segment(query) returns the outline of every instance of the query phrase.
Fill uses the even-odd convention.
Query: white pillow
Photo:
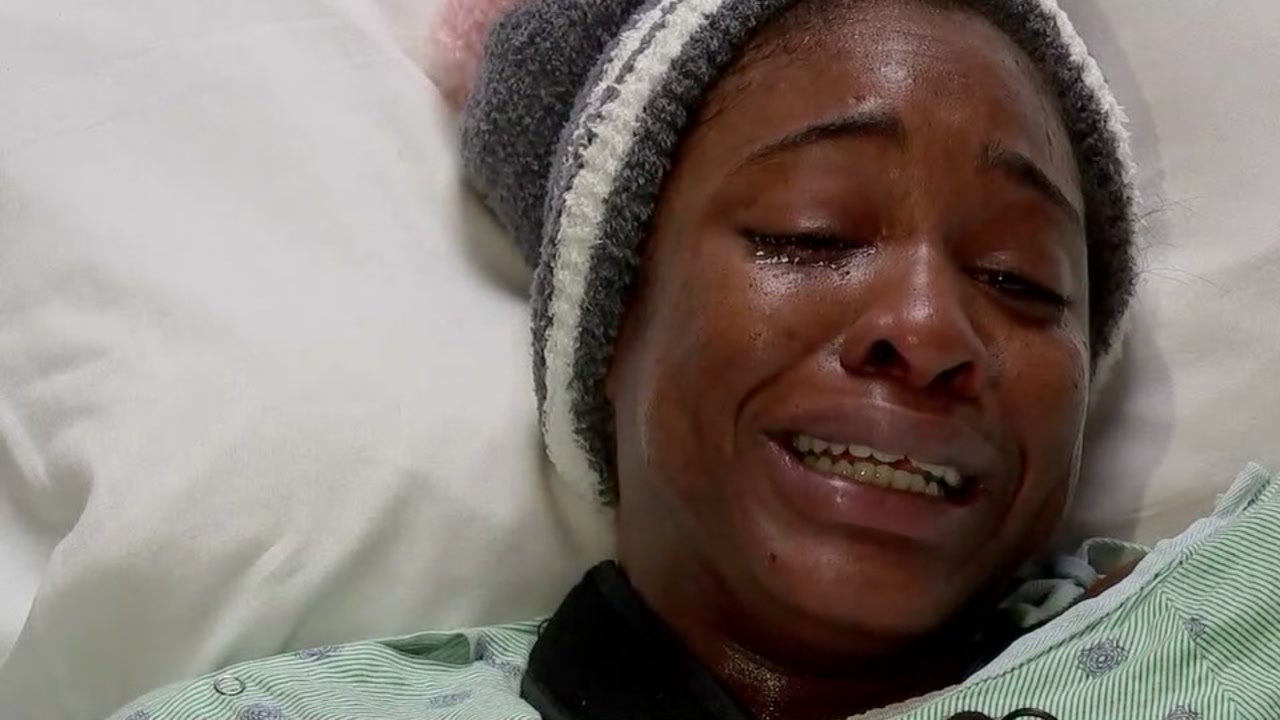
[[[549,611],[585,568],[609,552],[608,518],[548,480],[538,439],[530,376],[528,312],[514,251],[461,189],[453,121],[403,46],[426,33],[425,18],[365,0],[101,0],[9,0],[0,10],[0,449],[0,638],[13,648],[0,666],[0,717],[4,720],[91,720],[157,686],[240,660],[299,648],[422,629],[507,621]]]
[[[1072,524],[1075,536],[1107,534],[1131,537],[1149,543],[1177,533],[1211,509],[1215,498],[1249,459],[1280,469],[1280,387],[1273,370],[1280,365],[1280,239],[1275,210],[1280,188],[1280,97],[1275,84],[1280,62],[1280,4],[1270,0],[1236,0],[1228,6],[1196,0],[1061,0],[1064,9],[1074,18],[1129,113],[1147,212],[1143,286],[1123,360],[1093,417],[1083,489]]]
[[[549,609],[582,568],[608,551],[608,519],[548,481],[538,444],[528,377],[527,310],[517,291],[523,280],[491,223],[461,192],[448,114],[417,68],[430,4],[411,0],[8,0],[0,11],[0,633],[17,641],[0,667],[0,716],[7,720],[92,720],[147,689],[245,658],[348,639],[524,617]],[[1280,411],[1267,369],[1280,360],[1280,342],[1269,321],[1280,316],[1280,259],[1270,207],[1280,185],[1279,111],[1269,69],[1280,65],[1280,7],[1269,0],[1237,0],[1229,12],[1194,0],[1065,1],[1130,110],[1150,207],[1148,273],[1126,358],[1096,415],[1086,481],[1072,531],[1152,539],[1176,532],[1205,510],[1247,458],[1280,464],[1271,430]]]

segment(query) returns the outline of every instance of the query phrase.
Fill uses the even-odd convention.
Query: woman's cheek
[[[1088,403],[1089,387],[1087,350],[1069,332],[1048,341],[1033,344],[1039,351],[1022,358],[1016,386],[1007,396],[1017,401],[1017,427],[1042,429],[1040,436],[1026,439],[1043,449],[1041,455],[1050,464],[1067,464],[1072,462],[1080,443]],[[1062,422],[1053,425],[1035,421],[1046,413],[1051,416],[1062,418]]]

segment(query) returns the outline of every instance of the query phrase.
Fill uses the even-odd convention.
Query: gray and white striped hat
[[[533,298],[534,374],[548,454],[563,478],[609,502],[615,500],[612,412],[605,394],[605,381],[628,297],[637,276],[642,243],[679,142],[707,93],[762,26],[802,0],[533,0],[503,18],[491,33],[482,70],[464,117],[463,154],[469,179],[513,235],[535,271]],[[1116,347],[1135,282],[1135,197],[1124,117],[1098,66],[1056,0],[960,0],[1003,30],[1032,58],[1058,96],[1082,171],[1086,208],[1095,370],[1104,366]]]

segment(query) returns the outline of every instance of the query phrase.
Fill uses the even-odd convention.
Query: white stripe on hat
[[[1099,65],[1067,14],[1060,6],[1058,0],[1039,0],[1039,4],[1055,19],[1060,35],[1070,50],[1073,62],[1079,67],[1085,84],[1100,101],[1106,113],[1109,131],[1113,134],[1117,142],[1117,153],[1123,167],[1126,179],[1132,179],[1136,170],[1127,127],[1128,117],[1109,86]]]
[[[1136,172],[1127,124],[1127,115],[1107,82],[1103,72],[1069,17],[1056,0],[1040,0],[1040,4],[1055,19],[1060,35],[1070,50],[1073,62],[1080,68],[1085,84],[1105,109],[1109,132],[1114,136],[1125,180],[1133,194],[1132,201],[1135,207],[1141,202],[1134,180]],[[1121,358],[1124,340],[1130,325],[1130,319],[1134,303],[1130,302],[1123,315],[1118,318],[1111,345],[1107,352],[1095,362],[1091,386],[1090,404],[1096,403],[1111,377],[1114,368]]]
[[[627,29],[623,31],[614,45],[612,54],[598,81],[590,91],[588,100],[584,105],[582,116],[587,118],[600,108],[607,88],[616,82],[629,57],[635,53],[654,26],[662,18],[661,3],[656,3],[647,14],[640,17]],[[580,123],[573,131],[575,137],[581,137],[587,128]]]
[[[636,129],[652,97],[691,38],[727,0],[665,0],[654,5],[636,25],[633,36],[619,46],[611,64],[614,78],[599,84],[593,95],[612,83],[619,92],[599,113],[594,142],[583,151],[582,171],[572,180],[565,197],[556,240],[557,252],[552,274],[552,294],[549,310],[550,324],[545,347],[546,401],[543,421],[548,452],[562,478],[578,489],[598,497],[601,482],[575,429],[571,388],[581,320],[592,257],[602,240],[600,233],[607,202],[634,143]],[[621,65],[660,19],[666,16],[666,24],[653,36],[650,47],[642,53],[628,76],[616,77]],[[595,113],[581,113],[579,118],[589,120]]]

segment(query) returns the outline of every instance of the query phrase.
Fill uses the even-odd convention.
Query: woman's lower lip
[[[780,443],[771,442],[773,485],[782,502],[794,512],[811,522],[851,530],[862,530],[922,544],[931,545],[954,540],[957,532],[972,526],[975,503],[958,504],[937,498],[889,489],[824,474],[805,465],[803,461]]]

